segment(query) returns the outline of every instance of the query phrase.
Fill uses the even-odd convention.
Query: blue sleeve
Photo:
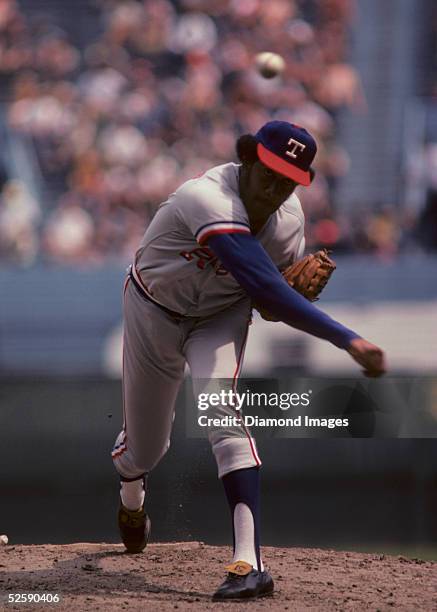
[[[361,336],[337,322],[319,309],[287,284],[258,240],[251,234],[219,234],[211,236],[208,241],[208,245],[221,262],[224,268],[233,275],[236,280],[252,299],[256,303],[287,324],[310,334],[329,341],[340,348],[347,348],[352,340]]]

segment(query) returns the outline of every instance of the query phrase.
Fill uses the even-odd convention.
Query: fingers
[[[362,370],[363,373],[366,377],[371,378],[377,378],[382,376],[387,371],[384,369],[374,369],[372,370]]]
[[[361,338],[357,338],[352,341],[348,351],[352,358],[360,365],[364,368],[363,372],[366,377],[376,378],[382,376],[386,371],[385,354],[380,348]]]

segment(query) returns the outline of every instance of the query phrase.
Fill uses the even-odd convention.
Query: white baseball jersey
[[[248,214],[239,196],[238,181],[239,164],[228,163],[213,168],[201,176],[185,182],[161,205],[146,231],[135,258],[136,275],[140,277],[142,285],[155,301],[182,315],[199,317],[211,315],[231,305],[246,295],[244,291],[230,273],[223,269],[214,254],[206,245],[209,236],[220,233],[251,233]],[[304,217],[298,197],[293,193],[270,218],[256,236],[277,267],[282,269],[301,256],[305,248],[304,229]]]

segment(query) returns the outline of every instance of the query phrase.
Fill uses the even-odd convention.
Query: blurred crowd
[[[0,212],[0,258],[31,264],[36,259],[85,265],[110,260],[128,262],[157,206],[175,187],[211,166],[235,159],[235,139],[242,133],[254,133],[265,121],[276,118],[301,124],[314,134],[319,144],[316,179],[310,190],[299,191],[306,215],[308,247],[327,246],[339,251],[375,252],[383,256],[393,256],[413,235],[414,219],[401,218],[394,207],[372,212],[365,207],[348,218],[336,214],[333,194],[338,180],[348,171],[348,157],[337,140],[336,123],[339,111],[365,112],[366,105],[358,75],[348,60],[351,28],[355,17],[354,0],[178,0],[94,0],[97,35],[80,49],[56,23],[31,19],[23,13],[17,0],[0,0],[0,73],[7,127],[35,149],[45,188],[41,194],[30,193],[29,186],[16,178],[3,177]],[[279,53],[287,60],[283,76],[264,80],[254,69],[254,55],[267,50]]]

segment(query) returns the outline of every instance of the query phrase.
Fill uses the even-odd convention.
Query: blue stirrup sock
[[[237,470],[229,473],[222,477],[222,481],[230,508],[233,531],[233,547],[234,553],[233,562],[241,560],[251,564],[256,569],[262,572],[263,568],[260,553],[259,537],[260,525],[260,515],[259,506],[260,487],[259,466]]]

